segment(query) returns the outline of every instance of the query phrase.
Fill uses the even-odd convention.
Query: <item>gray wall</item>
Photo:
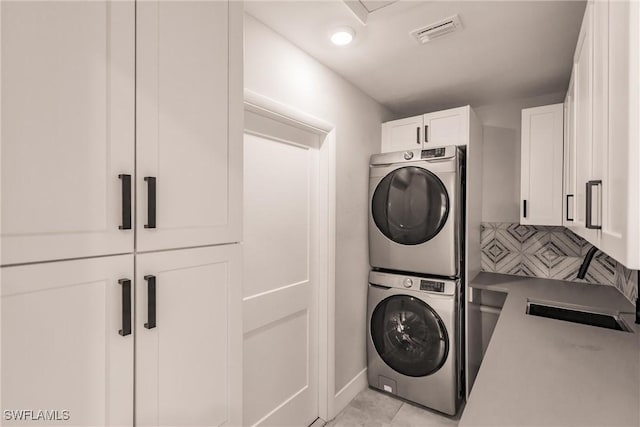
[[[521,125],[521,109],[563,102],[565,92],[547,94],[530,98],[516,99],[499,103],[475,107],[474,110],[477,114],[484,127],[483,176],[483,203],[482,218],[483,222],[519,222],[520,184],[520,153]]]
[[[336,234],[335,345],[335,390],[338,391],[366,367],[365,325],[366,319],[367,278],[369,269],[367,235],[368,201],[368,161],[371,154],[379,151],[381,134],[381,122],[389,120],[392,115],[371,98],[279,35],[251,16],[245,14],[245,66],[244,79],[246,88],[332,123],[336,126],[336,184],[337,190],[336,211]]]

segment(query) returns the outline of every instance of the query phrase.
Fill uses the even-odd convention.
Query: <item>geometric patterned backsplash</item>
[[[584,280],[577,279],[577,272],[586,254],[592,245],[565,227],[521,225],[516,223],[486,223],[482,224],[481,241],[481,259],[483,271],[592,283],[612,285],[622,292],[631,302],[635,303],[637,292],[638,271],[629,269],[601,251],[596,252]]]

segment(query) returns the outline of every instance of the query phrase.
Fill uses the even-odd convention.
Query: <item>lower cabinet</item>
[[[130,311],[133,294],[134,255],[110,257],[2,268],[1,302],[2,306],[2,366],[1,387],[2,425],[22,425],[133,426],[134,338]]]
[[[135,255],[126,255],[2,268],[2,360],[1,389],[2,425],[149,426],[200,426],[241,425],[242,371],[242,332],[240,266],[241,249],[239,245],[218,246]]]
[[[241,425],[241,368],[242,332],[240,266],[240,245],[226,245],[221,246],[143,254],[137,256],[136,283],[136,426],[200,426]]]

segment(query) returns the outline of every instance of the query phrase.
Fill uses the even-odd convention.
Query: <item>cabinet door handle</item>
[[[427,143],[429,142],[428,137],[428,125],[425,125],[424,128],[425,142]]]
[[[592,210],[593,206],[593,200],[592,193],[595,186],[601,185],[602,181],[600,180],[591,180],[586,183],[586,203],[585,220],[585,224],[586,228],[591,229],[601,229],[601,225],[597,225],[593,224],[593,214]]]
[[[121,279],[117,281],[122,286],[122,329],[119,330],[119,334],[122,336],[126,336],[131,334],[131,295],[131,280],[127,279]]]
[[[569,218],[569,206],[570,208],[569,198],[571,197],[573,201],[574,194],[567,194],[566,197],[566,221],[574,221],[574,219],[573,217]]]
[[[527,200],[523,200],[523,217],[526,218],[527,216]]]
[[[147,283],[147,310],[148,316],[147,322],[143,325],[147,329],[152,329],[156,327],[156,277],[152,275],[147,275],[143,277]]]
[[[131,213],[132,209],[131,200],[131,175],[127,174],[121,174],[117,176],[121,181],[122,207],[122,224],[118,228],[122,230],[127,230],[131,229]]]
[[[147,224],[144,225],[144,228],[156,228],[156,177],[144,177],[144,179],[147,183],[147,189],[148,193],[147,202]]]
[[[418,127],[416,128],[417,132],[416,137],[416,142],[417,144],[421,144],[420,135],[420,127]]]

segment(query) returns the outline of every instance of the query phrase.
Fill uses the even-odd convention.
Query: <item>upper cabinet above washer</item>
[[[469,105],[456,108],[429,113],[423,115],[391,121],[382,124],[382,141],[381,152],[389,152],[430,148],[453,145],[468,145],[470,136],[470,123],[475,115]]]

